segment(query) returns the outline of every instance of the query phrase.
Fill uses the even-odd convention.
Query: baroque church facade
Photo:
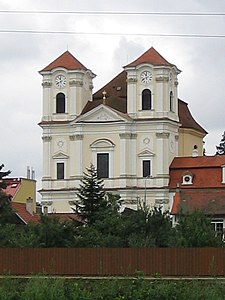
[[[152,47],[134,61],[124,67],[123,71],[93,95],[93,80],[96,75],[76,59],[71,53],[67,51],[39,72],[43,78],[43,113],[40,125],[43,130],[43,166],[42,187],[40,191],[42,198],[42,204],[48,211],[57,213],[70,212],[77,197],[77,189],[85,171],[92,163],[97,169],[99,178],[103,178],[106,191],[120,195],[124,205],[135,208],[141,201],[150,206],[161,205],[167,210],[169,202],[169,167],[174,157],[179,156],[191,156],[193,152],[203,155],[203,139],[207,132],[195,121],[190,112],[187,103],[178,98],[178,76],[181,71],[175,65],[170,63],[153,48]]]

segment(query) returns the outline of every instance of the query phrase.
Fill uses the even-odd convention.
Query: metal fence
[[[140,271],[145,275],[150,276],[225,276],[225,248],[20,248],[0,248],[0,274],[22,275],[39,274],[64,275],[71,276],[108,276],[113,275],[117,276],[124,275],[129,275],[133,276]]]

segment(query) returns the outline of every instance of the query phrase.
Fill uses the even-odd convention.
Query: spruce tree
[[[222,138],[218,147],[217,145],[216,147],[217,150],[216,155],[225,155],[225,130],[222,136]]]
[[[78,195],[80,202],[78,205],[79,211],[82,217],[86,223],[90,225],[94,224],[97,219],[102,217],[100,216],[105,213],[107,208],[107,203],[106,196],[105,192],[103,188],[103,180],[98,178],[97,174],[97,170],[95,168],[93,164],[91,164],[86,173],[85,172],[83,178],[81,181],[80,187],[78,190]]]

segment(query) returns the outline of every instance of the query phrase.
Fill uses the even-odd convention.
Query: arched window
[[[142,110],[150,110],[152,109],[151,96],[151,91],[148,89],[144,89],[142,92]]]
[[[56,96],[56,113],[65,113],[65,94],[61,93],[58,93]]]
[[[171,90],[170,95],[170,111],[173,111],[173,93]]]
[[[114,148],[115,146],[110,140],[106,139],[99,139],[90,145],[92,152],[92,159],[93,163],[97,168],[97,172],[98,178],[112,178],[113,176],[114,156]]]

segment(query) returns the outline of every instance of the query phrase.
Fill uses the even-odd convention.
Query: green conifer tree
[[[80,187],[77,194],[81,202],[78,205],[78,210],[83,218],[87,224],[91,225],[95,223],[96,219],[101,218],[101,214],[104,214],[107,208],[107,201],[105,192],[103,188],[103,180],[98,178],[97,174],[97,170],[95,168],[93,164],[91,164],[86,173],[85,172],[83,178],[81,181]]]
[[[225,155],[225,130],[222,136],[222,138],[218,147],[217,145],[216,147],[217,150],[216,155]]]

